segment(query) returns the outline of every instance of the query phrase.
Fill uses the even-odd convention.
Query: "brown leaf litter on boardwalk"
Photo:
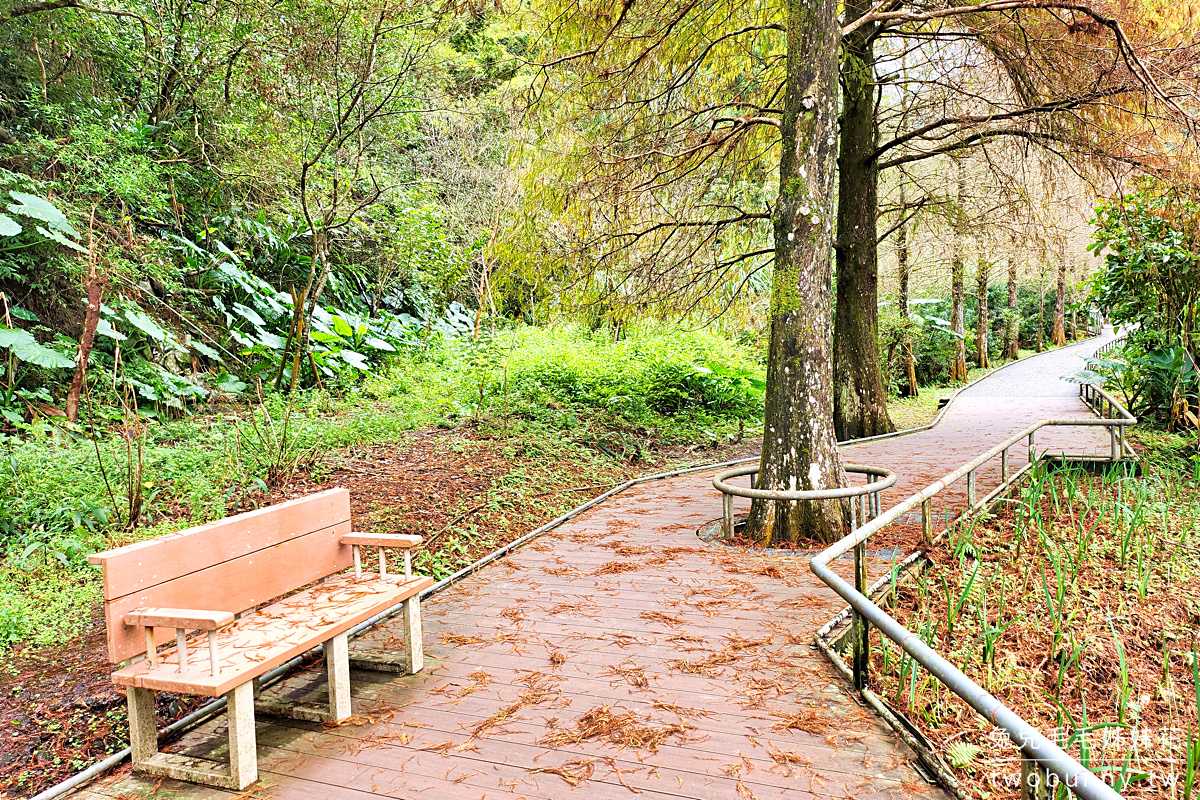
[[[466,645],[482,644],[486,641],[480,636],[459,634],[451,631],[444,631],[439,634],[439,641],[444,644],[461,646]]]
[[[574,613],[593,618],[600,609],[594,602],[587,600],[574,602],[564,602],[558,603],[550,607],[541,607],[541,610],[550,615]]]
[[[650,621],[661,622],[673,626],[678,626],[684,624],[683,618],[668,615],[664,613],[656,611],[644,611],[639,613],[639,617]]]
[[[517,681],[527,687],[516,700],[475,725],[471,730],[470,738],[476,738],[501,725],[513,718],[515,714],[523,708],[540,705],[551,700],[562,700],[561,692],[556,683],[558,679],[537,671],[528,671]]]
[[[770,638],[755,640],[746,639],[735,632],[725,636],[726,644],[723,649],[712,653],[707,657],[699,660],[678,659],[667,662],[673,669],[686,674],[695,674],[711,678],[722,675],[725,667],[735,665],[743,656],[744,651],[756,649],[770,642]]]
[[[777,730],[798,730],[812,734],[822,736],[826,735],[833,726],[832,722],[812,708],[803,708],[791,713],[778,713],[774,715],[780,719],[772,727]]]
[[[710,712],[706,710],[695,709],[681,706],[677,703],[669,702],[661,700],[653,700],[652,707],[656,710],[670,712],[682,718],[693,716],[706,717],[710,716]]]
[[[344,753],[351,755],[357,755],[366,750],[393,745],[405,746],[412,741],[412,735],[405,731],[390,731],[381,729],[367,734],[360,738],[347,740],[342,749]]]
[[[430,691],[430,695],[441,695],[455,699],[455,705],[469,695],[482,689],[492,683],[493,679],[490,674],[481,669],[477,669],[466,676],[473,681],[470,685],[463,687],[453,681]]]
[[[644,749],[654,752],[672,735],[686,740],[686,732],[696,728],[682,719],[677,723],[657,723],[634,712],[620,709],[614,711],[612,705],[603,705],[587,711],[575,720],[574,729],[560,729],[539,740],[538,743],[553,748],[582,743],[589,740],[597,739],[616,745],[619,749],[634,748]]]
[[[330,729],[347,726],[361,727],[390,721],[402,708],[382,703],[376,706],[364,708],[360,706],[359,712],[339,722],[325,722],[321,725],[326,729]]]
[[[621,562],[615,561],[606,563],[590,574],[591,576],[602,575],[612,575],[635,571],[642,569],[642,565],[630,562]]]
[[[558,767],[543,767],[532,770],[532,774],[543,773],[556,774],[573,788],[592,777],[595,770],[594,763],[596,759],[574,759],[566,762]]]
[[[807,770],[812,768],[813,764],[812,760],[806,756],[795,752],[781,749],[773,743],[768,745],[768,754],[776,763],[778,769],[784,777],[791,778],[796,767],[800,767]]]
[[[518,606],[512,606],[501,611],[500,616],[507,618],[513,622],[518,624],[525,620],[525,610]]]
[[[617,632],[608,635],[608,637],[620,647],[624,649],[634,644],[640,644],[640,641],[635,636],[621,632]]]
[[[617,665],[610,666],[605,669],[605,674],[621,678],[630,685],[636,688],[649,688],[649,683],[645,673],[645,667],[636,665],[631,661],[627,660]]]
[[[600,543],[599,546],[613,550],[615,554],[625,557],[630,557],[649,554],[653,552],[653,548],[647,546],[633,545],[623,540]]]

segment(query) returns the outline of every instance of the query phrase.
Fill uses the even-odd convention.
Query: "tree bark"
[[[878,333],[878,273],[877,250],[878,170],[874,153],[879,141],[875,105],[876,83],[873,26],[863,26],[844,38],[841,43],[840,73],[842,113],[838,162],[837,281],[833,344],[834,418],[836,435],[841,441],[893,432],[894,426],[887,411],[887,392],[883,382],[879,362]],[[871,10],[871,3],[864,0],[847,0],[844,24],[850,24]]]
[[[1008,265],[1007,304],[1005,350],[1005,356],[1011,360],[1019,359],[1019,327],[1020,323],[1019,314],[1017,270],[1017,266],[1015,258],[1009,258]]]
[[[990,368],[988,347],[990,326],[988,298],[988,287],[990,276],[990,264],[985,260],[981,258],[977,260],[977,284],[976,289],[977,311],[976,338],[976,358],[979,368]]]
[[[1061,261],[1058,268],[1053,326],[1051,338],[1051,344],[1055,346],[1066,345],[1065,320],[1065,309],[1067,264],[1065,256]]]
[[[951,311],[951,329],[955,335],[954,347],[951,359],[949,378],[951,382],[963,382],[967,380],[968,371],[965,358],[964,285],[965,274],[964,255],[966,228],[966,211],[964,203],[966,192],[966,179],[965,166],[961,158],[955,158],[958,177],[957,194],[958,204],[954,235],[954,248],[952,264]]]
[[[910,290],[910,274],[908,232],[908,222],[903,218],[907,211],[903,184],[901,184],[900,193],[901,221],[896,233],[899,292],[899,309],[903,319],[911,323],[911,315],[909,310]],[[902,396],[915,398],[919,396],[919,390],[915,368],[915,358],[912,345],[912,329],[906,331],[902,347],[905,361],[905,381],[901,389]]]
[[[1044,348],[1044,302],[1045,298],[1044,273],[1044,264],[1042,268],[1042,273],[1039,277],[1039,302],[1036,351],[1040,353]]]
[[[98,276],[94,259],[90,259],[87,288],[87,304],[82,329],[82,333],[72,380],[66,399],[65,408],[67,419],[73,423],[78,422],[80,400],[86,376],[86,369],[90,356],[100,316],[101,303],[104,280]]]
[[[839,31],[835,0],[788,0],[786,85],[781,128],[780,192],[774,211],[775,268],[773,273],[764,433],[758,487],[811,490],[839,487],[846,484],[834,433],[831,388],[830,319],[832,222],[837,129],[837,76]],[[832,542],[846,533],[847,505],[838,501],[787,503],[753,502],[746,535],[766,545],[810,539]]]

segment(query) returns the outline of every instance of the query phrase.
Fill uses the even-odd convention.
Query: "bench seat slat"
[[[233,622],[236,616],[232,613],[225,611],[213,611],[171,608],[146,608],[125,614],[124,623],[131,626],[180,628],[188,630],[217,630]]]
[[[433,584],[433,578],[419,577],[382,581],[375,578],[356,581],[352,575],[339,575],[314,588],[289,596],[237,621],[217,633],[221,668],[219,676],[212,676],[204,664],[192,663],[187,671],[180,673],[174,650],[159,654],[158,666],[152,670],[144,659],[113,674],[115,683],[148,689],[206,696],[219,696],[393,606]]]
[[[341,542],[348,545],[393,547],[400,548],[409,548],[419,546],[423,540],[421,536],[417,535],[391,534],[375,534],[355,532],[342,537]]]

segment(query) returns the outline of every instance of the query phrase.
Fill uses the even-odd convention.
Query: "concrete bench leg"
[[[126,690],[132,759],[134,766],[139,767],[151,759],[158,753],[157,740],[157,729],[153,691],[127,686]]]
[[[348,633],[342,633],[323,644],[328,680],[329,712],[329,721],[339,722],[351,716],[350,669],[348,641]]]
[[[405,663],[406,671],[411,675],[423,670],[423,647],[419,596],[414,596],[403,600]]]
[[[227,769],[211,760],[158,751],[153,691],[126,686],[133,767],[139,772],[238,791],[244,790],[258,779],[254,711],[254,690],[251,682],[247,682],[226,694],[228,720],[229,764]]]
[[[231,788],[239,791],[245,789],[258,779],[254,707],[254,688],[252,682],[247,682],[237,687],[226,695],[227,702],[229,750]]]

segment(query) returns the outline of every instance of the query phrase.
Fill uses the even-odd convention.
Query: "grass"
[[[97,577],[85,560],[89,553],[215,519],[263,499],[295,470],[318,483],[352,450],[402,444],[419,429],[461,429],[507,454],[494,484],[484,487],[482,514],[515,529],[546,513],[575,505],[581,500],[569,494],[532,497],[539,492],[590,483],[660,461],[659,453],[673,447],[709,447],[734,439],[740,430],[761,420],[761,362],[748,348],[710,333],[644,327],[615,343],[609,334],[565,326],[502,330],[474,342],[457,339],[427,351],[398,355],[387,369],[337,393],[313,390],[291,399],[267,395],[261,405],[198,407],[181,420],[96,423],[94,438],[55,435],[0,440],[0,538],[5,546],[0,584],[0,645],[26,638],[34,645],[59,643],[86,623],[99,597]],[[494,542],[479,533],[479,514],[471,514],[445,532],[447,541],[462,540],[458,554],[427,566],[440,575]],[[479,450],[480,443],[461,440],[447,445]],[[97,409],[97,419],[113,418],[112,410]]]
[[[1023,490],[994,516],[960,524],[932,553],[926,569],[898,591],[892,614],[1004,703],[1048,735],[1054,732],[1080,762],[1109,778],[1126,797],[1180,797],[1196,795],[1196,776],[1187,766],[1200,742],[1200,719],[1197,715],[1197,629],[1200,607],[1200,485],[1173,472],[1154,468],[1144,475],[1119,464],[1098,476],[1078,469],[1036,470]],[[995,798],[1019,796],[1012,781],[1020,772],[1014,751],[1001,747],[997,732],[889,642],[874,652],[878,691],[900,706],[942,747],[963,743],[955,752],[961,775],[974,793]]]

